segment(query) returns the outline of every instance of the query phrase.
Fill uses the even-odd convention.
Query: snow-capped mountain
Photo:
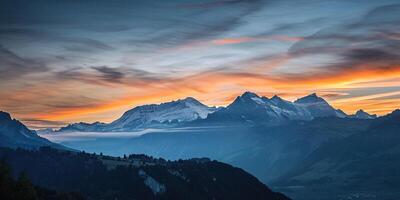
[[[296,101],[293,102],[298,106],[302,107],[309,111],[314,118],[317,117],[325,117],[334,116],[342,118],[347,117],[347,116],[343,111],[334,109],[334,108],[322,98],[316,95],[316,93],[314,93],[296,100]]]
[[[229,105],[227,107],[210,114],[205,121],[207,122],[226,122],[230,123],[245,122],[267,122],[272,124],[280,122],[279,112],[278,114],[272,105],[269,99],[265,97],[259,97],[256,93],[246,92],[238,97]]]
[[[301,106],[299,106],[289,101],[283,99],[278,96],[274,95],[270,100],[271,107],[274,109],[276,113],[279,113],[280,117],[284,119],[297,120],[309,120],[313,119],[314,116],[308,110]]]
[[[261,97],[254,93],[250,92],[245,92],[245,93],[237,97],[234,102],[225,108],[209,115],[207,121],[211,122],[216,121],[221,121],[225,122],[230,121],[238,121],[254,123],[279,124],[293,120],[311,120],[317,117],[329,117],[331,116],[343,118],[347,116],[344,112],[335,109],[326,102],[323,98],[318,97],[315,93],[299,99],[294,102],[287,101],[276,95],[271,98]]]
[[[121,117],[107,126],[113,129],[121,129],[142,128],[164,123],[164,124],[173,123],[185,122],[192,121],[198,119],[202,119],[206,118],[208,114],[213,112],[217,109],[214,107],[209,107],[201,103],[197,100],[191,97],[183,99],[166,103],[145,105],[136,107],[124,113]]]
[[[368,113],[361,109],[357,111],[354,115],[350,115],[351,118],[362,119],[373,119],[377,118],[377,115],[375,114],[372,115]]]
[[[139,106],[127,111],[118,119],[108,124],[98,122],[90,124],[82,122],[71,124],[58,130],[61,131],[110,131],[127,131],[144,128],[165,127],[178,124],[179,123],[192,121],[198,119],[203,119],[207,117],[207,115],[217,110],[217,107],[208,107],[192,97],[187,97],[187,98],[159,104],[152,104]]]
[[[305,109],[281,98],[277,96],[275,96],[270,99],[266,97],[261,97],[254,93],[249,92],[245,92],[244,94],[238,97],[232,104],[227,107],[227,110],[230,112],[236,113],[240,115],[244,118],[251,121],[259,119],[265,120],[271,123],[278,123],[289,120],[308,120],[313,119],[309,112]]]
[[[23,124],[19,121],[11,118],[10,114],[2,111],[0,111],[0,146],[5,147],[18,148],[34,149],[38,148],[42,146],[50,146],[56,148],[63,149],[67,149],[60,145],[51,142],[37,135],[35,131],[30,130]]]
[[[60,131],[92,131],[96,132],[111,131],[128,131],[149,128],[161,128],[179,125],[183,125],[188,122],[195,123],[193,125],[227,123],[233,124],[240,123],[259,123],[271,125],[277,125],[294,120],[310,121],[316,118],[323,117],[355,118],[360,119],[371,119],[376,118],[376,115],[371,115],[361,110],[354,115],[348,115],[341,110],[333,107],[325,100],[314,93],[298,99],[294,102],[288,101],[276,95],[271,98],[263,97],[251,92],[246,92],[239,96],[229,105],[223,108],[208,107],[192,97],[159,104],[153,104],[138,106],[126,112],[118,119],[108,124],[98,122],[91,124],[82,122],[69,125],[60,129]]]
[[[88,132],[92,132],[101,131],[101,130],[106,128],[107,124],[106,123],[96,122],[92,123],[78,122],[80,123],[76,123],[70,124],[65,127],[60,128],[59,131],[77,131]],[[43,131],[41,130],[40,129],[39,134],[43,134]],[[49,133],[54,132],[52,131],[50,132],[46,132]]]

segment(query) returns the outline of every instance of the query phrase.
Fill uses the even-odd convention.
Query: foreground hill
[[[172,162],[140,155],[133,155],[123,158],[110,157],[84,153],[62,152],[46,147],[38,151],[14,150],[6,148],[0,148],[0,156],[14,169],[14,173],[17,174],[23,171],[27,173],[34,184],[53,190],[67,192],[76,192],[88,199],[197,199],[247,199],[284,200],[289,199],[281,194],[272,191],[254,177],[242,170],[229,165],[207,159],[201,159],[181,160]]]
[[[31,183],[26,174],[21,173],[16,180],[12,176],[12,171],[9,166],[5,161],[0,161],[0,199],[11,200],[83,200],[83,197],[78,194],[74,193],[70,193],[58,192],[41,187],[36,186]]]

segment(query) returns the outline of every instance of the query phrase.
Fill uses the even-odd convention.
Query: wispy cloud
[[[213,40],[212,39],[212,43],[218,45],[223,45],[236,44],[252,42],[257,42],[276,41],[296,42],[303,40],[303,38],[301,37],[296,37],[281,35],[270,35],[272,36],[268,36],[248,37],[229,38],[225,38]]]
[[[120,82],[123,77],[124,79],[124,73],[117,70],[116,69],[105,66],[100,66],[96,67],[91,67],[96,70],[102,74],[101,76],[105,81],[116,82]]]
[[[45,72],[49,70],[49,68],[44,64],[32,59],[26,58],[20,56],[0,45],[0,82],[9,80],[10,79],[14,79],[25,75],[43,72]]]

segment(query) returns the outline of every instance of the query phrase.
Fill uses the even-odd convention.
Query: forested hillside
[[[44,147],[37,151],[31,151],[19,149],[15,150],[4,148],[0,149],[0,157],[13,168],[13,177],[17,177],[20,173],[24,172],[34,184],[60,192],[73,192],[81,194],[86,199],[197,199],[261,199],[281,200],[289,199],[281,194],[272,191],[254,177],[242,170],[222,163],[204,158],[200,159],[182,160],[172,162],[161,159],[156,159],[143,155],[131,155],[120,158],[100,155],[55,150],[48,147]]]

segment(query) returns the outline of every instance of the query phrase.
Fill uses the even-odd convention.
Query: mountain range
[[[277,96],[270,98],[262,97],[250,92],[246,92],[235,99],[230,105],[220,108],[208,107],[192,98],[188,98],[167,103],[139,106],[127,112],[119,119],[111,123],[78,123],[62,128],[52,135],[80,135],[69,131],[89,131],[100,132],[109,131],[113,133],[98,137],[61,141],[61,145],[76,149],[116,156],[131,153],[143,154],[170,160],[190,159],[197,157],[206,157],[244,169],[264,183],[296,200],[333,200],[340,199],[389,200],[396,199],[400,194],[397,189],[400,185],[400,163],[397,158],[400,154],[400,110],[396,110],[384,116],[371,115],[361,110],[350,116],[330,105],[322,98],[312,94],[292,102],[283,99]],[[3,112],[0,125],[2,138],[6,138],[2,144],[14,147],[27,147],[37,149],[47,144],[56,145],[36,135],[35,131],[30,131],[24,125]],[[148,129],[152,130],[140,136],[124,137],[112,137],[118,131]]]
[[[271,98],[263,97],[251,92],[245,92],[226,107],[208,107],[197,100],[191,97],[175,101],[158,104],[154,104],[139,106],[127,111],[118,119],[110,123],[102,123],[98,122],[92,123],[85,123],[83,122],[71,124],[65,127],[60,128],[59,131],[105,132],[108,131],[132,131],[140,129],[153,128],[161,128],[182,126],[186,126],[188,123],[192,125],[201,124],[239,123],[252,124],[278,125],[288,123],[289,121],[296,120],[308,121],[320,117],[335,117],[344,118],[373,119],[377,117],[376,115],[371,115],[361,110],[357,111],[354,115],[348,115],[342,111],[334,108],[325,100],[314,93],[304,97],[300,98],[293,102],[285,100],[276,95]]]

